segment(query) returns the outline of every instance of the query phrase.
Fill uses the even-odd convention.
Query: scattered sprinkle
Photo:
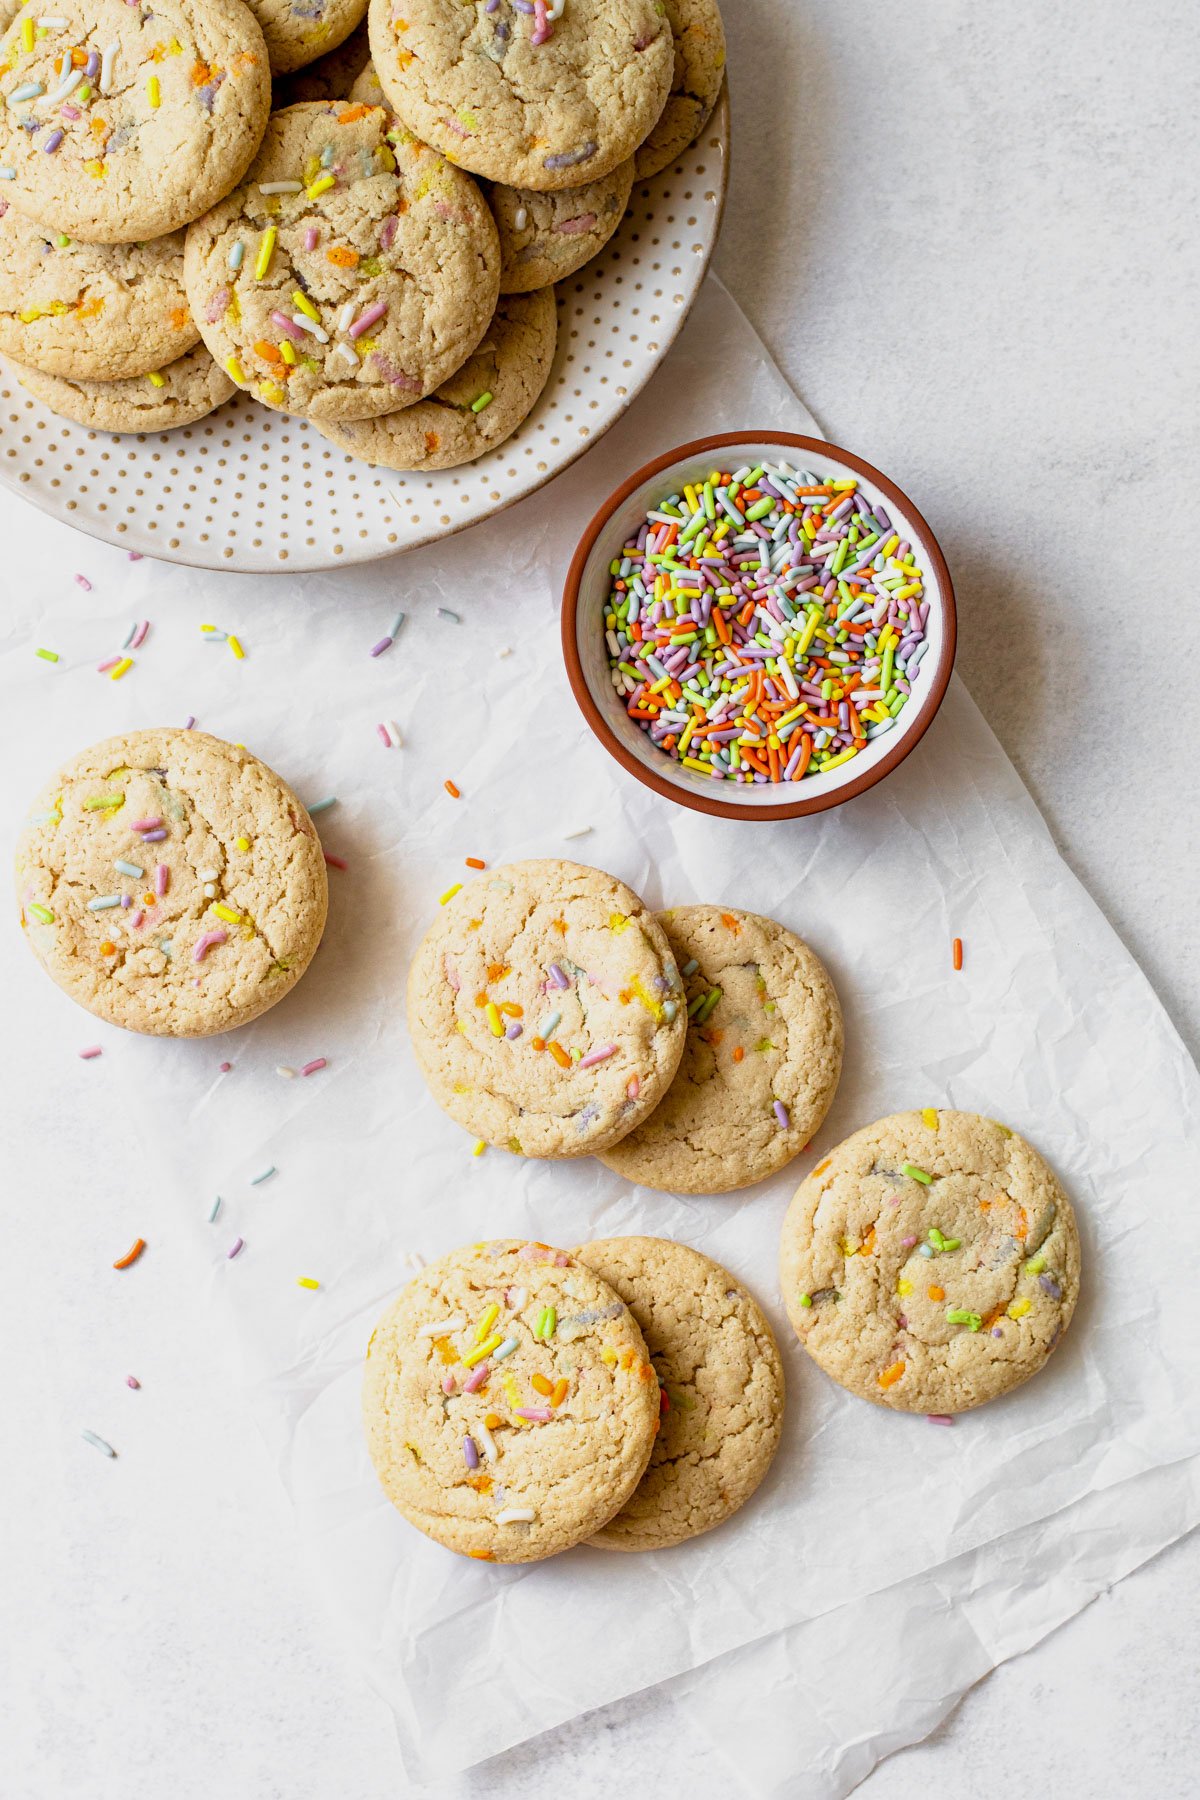
[[[38,648],[35,653],[38,658],[53,663],[57,663],[60,659],[58,653],[46,648]]]
[[[336,796],[330,796],[308,806],[307,810],[310,817],[326,811],[337,803]]]
[[[140,1389],[141,1384],[137,1377],[129,1374],[126,1378],[126,1385],[131,1389],[136,1390]]]
[[[461,798],[461,791],[451,779],[445,779],[444,784],[445,791],[452,797],[456,799]]]
[[[211,1223],[215,1221],[222,1204],[222,1198],[218,1194],[214,1199],[207,1215],[207,1222]]]
[[[94,1059],[102,1054],[102,1047],[99,1045],[91,1045],[77,1052],[81,1060],[90,1060]]]
[[[301,1067],[300,1073],[302,1077],[307,1077],[327,1067],[327,1060],[324,1056],[313,1059]]]
[[[323,852],[324,860],[327,866],[343,871],[347,870],[349,866],[346,860],[330,852]]]
[[[952,944],[952,963],[955,971],[961,971],[963,967],[963,946],[961,938],[955,937]]]
[[[117,1452],[109,1443],[97,1434],[85,1428],[81,1433],[83,1439],[107,1457],[113,1459],[117,1458]]]
[[[115,1270],[124,1270],[130,1267],[139,1259],[146,1247],[145,1240],[139,1237],[125,1254],[112,1265]]]
[[[392,635],[385,635],[370,650],[369,655],[373,658],[378,657],[391,647],[394,641]]]
[[[457,624],[461,623],[461,615],[450,609],[443,607],[436,608],[437,616]]]
[[[235,1240],[227,1252],[227,1259],[232,1260],[241,1252],[244,1247],[244,1239],[239,1236]]]
[[[439,898],[439,905],[445,905],[456,895],[462,891],[462,882],[453,885],[444,892]]]
[[[276,1165],[272,1165],[256,1177],[251,1178],[250,1185],[259,1185],[266,1181],[277,1173]]]
[[[943,1426],[953,1426],[954,1422],[953,1416],[944,1414],[935,1414],[931,1413],[926,1415],[927,1422]]]
[[[466,857],[464,860],[467,867],[478,870],[485,870],[487,865],[485,860],[473,857]]]
[[[316,1279],[305,1277],[297,1278],[297,1285],[303,1288],[311,1290],[315,1290],[319,1289],[320,1283]]]

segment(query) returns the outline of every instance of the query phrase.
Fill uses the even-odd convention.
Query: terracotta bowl
[[[899,765],[923,736],[942,702],[952,670],[956,643],[956,611],[949,571],[931,528],[894,482],[852,453],[824,441],[787,433],[746,431],[703,438],[670,451],[635,471],[600,507],[582,536],[567,574],[562,605],[562,642],[569,679],[580,708],[599,741],[630,775],[665,799],[723,818],[777,820],[817,813],[862,795]],[[686,483],[705,480],[715,465],[729,469],[766,460],[841,478],[857,477],[868,498],[884,505],[900,538],[910,540],[925,575],[925,597],[931,602],[926,634],[929,645],[914,681],[913,694],[891,730],[871,741],[858,756],[826,774],[809,775],[794,783],[741,783],[717,780],[680,766],[631,720],[610,678],[603,623],[611,563],[640,525],[646,511]]]

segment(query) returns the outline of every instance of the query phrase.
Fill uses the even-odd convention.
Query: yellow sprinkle
[[[246,378],[239,362],[235,356],[231,355],[226,360],[225,368],[233,380],[240,385],[245,385]]]
[[[228,638],[229,646],[235,658],[239,660],[244,659],[245,652],[238,638],[231,633]]]
[[[236,847],[240,852],[247,852],[250,848],[250,840],[244,836],[240,836],[236,841]]]
[[[458,883],[453,885],[442,894],[439,898],[439,904],[444,905],[448,903],[462,888],[463,883]]]
[[[300,290],[295,290],[292,297],[297,309],[315,322],[320,322],[320,313],[306,294]]]
[[[158,109],[161,104],[160,82],[157,76],[152,76],[148,78],[147,89],[149,104],[152,109]]]
[[[500,1039],[504,1034],[504,1026],[498,1008],[494,1002],[489,1002],[486,1009],[486,1017],[493,1036]]]
[[[610,1347],[606,1346],[601,1353],[603,1361],[610,1367],[615,1366],[617,1359],[616,1352]]]
[[[110,679],[115,681],[119,679],[133,666],[133,662],[131,658],[126,657],[121,659],[116,665],[111,673]]]
[[[152,371],[147,377],[151,384],[157,388],[163,388],[166,384],[165,378],[160,372]]]
[[[491,1303],[484,1311],[477,1325],[475,1334],[477,1343],[482,1342],[487,1336],[490,1328],[499,1313],[499,1307],[497,1303]]]
[[[628,917],[620,912],[614,912],[609,918],[609,928],[613,933],[618,934],[624,931],[629,923]]]
[[[225,922],[237,924],[242,922],[242,915],[225,904],[217,902],[212,905],[210,909],[216,916]]]
[[[705,773],[709,773],[709,769],[707,764],[697,758],[686,756],[682,756],[681,761],[683,766],[698,770]]]
[[[857,746],[852,746],[824,762],[821,766],[822,772],[836,767],[847,762],[859,753]]]
[[[487,1145],[486,1140],[478,1140],[474,1147],[472,1153],[473,1157],[479,1157],[485,1152]]]
[[[475,1347],[462,1358],[463,1365],[469,1368],[480,1362],[500,1345],[502,1339],[499,1334],[495,1334],[484,1342]]]
[[[281,342],[279,347],[284,363],[294,367],[297,361],[297,354],[290,340],[285,338]]]
[[[307,188],[307,197],[311,200],[317,198],[335,185],[335,177],[327,173],[320,177]]]
[[[936,1130],[938,1126],[938,1116],[936,1110],[932,1108],[924,1108],[922,1112],[923,1121],[928,1128],[932,1130]]]
[[[906,1296],[912,1293],[913,1289],[913,1284],[905,1279],[898,1280],[896,1292],[900,1296]]]
[[[33,16],[26,16],[22,22],[22,47],[26,53],[30,53],[34,49],[35,37],[35,24]]]
[[[303,1288],[314,1290],[318,1289],[320,1284],[317,1280],[310,1278],[305,1277],[297,1279],[297,1285]]]
[[[255,279],[260,281],[264,279],[269,269],[277,236],[277,228],[272,225],[266,228],[259,243],[254,270]]]
[[[1031,1310],[1031,1302],[1026,1299],[1019,1299],[1010,1304],[1007,1310],[1009,1318],[1017,1319],[1023,1316]]]

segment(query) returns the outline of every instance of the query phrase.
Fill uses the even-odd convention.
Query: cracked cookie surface
[[[373,63],[384,90],[405,122],[460,166],[492,180],[542,190],[566,188],[601,177],[633,154],[660,116],[671,85],[674,53],[666,14],[658,0],[570,0],[545,42],[534,43],[538,18],[503,0],[489,12],[487,0],[455,5],[446,0],[371,0],[368,17]]]
[[[242,186],[188,230],[184,281],[199,328],[212,354],[240,386],[278,410],[336,422],[374,417],[412,404],[438,387],[472,353],[492,317],[498,295],[499,251],[495,225],[476,184],[406,130],[383,108],[335,102],[298,104],[273,114],[259,155]]]
[[[236,386],[214,362],[202,343],[179,358],[148,375],[110,381],[76,379],[51,374],[13,362],[14,371],[23,387],[55,413],[91,429],[121,433],[164,432],[205,417],[233,395]]]
[[[297,103],[366,97],[352,94],[353,85],[369,64],[370,52],[368,31],[364,9],[363,16],[352,32],[336,47],[288,75],[277,88],[277,106],[282,107]],[[380,89],[371,97],[370,104],[384,104]]]
[[[459,1249],[430,1264],[406,1287],[377,1324],[368,1348],[363,1389],[364,1424],[372,1461],[389,1500],[411,1523],[451,1550],[493,1562],[527,1562],[567,1549],[595,1533],[626,1503],[646,1468],[659,1420],[659,1387],[640,1331],[624,1301],[606,1281],[574,1258],[545,1244],[502,1240]]]
[[[335,55],[338,47],[353,34],[365,17],[366,0],[246,0],[263,31],[272,74],[282,76],[301,69],[328,54]],[[294,98],[329,98],[337,95],[313,94]]]
[[[438,1104],[474,1137],[530,1157],[593,1155],[629,1133],[652,1111],[671,1081],[683,1050],[686,1014],[680,978],[665,934],[633,890],[605,872],[567,861],[536,859],[502,866],[467,884],[442,907],[415,955],[408,979],[408,1020],[417,1061]]]
[[[863,1398],[904,1411],[952,1415],[999,1396],[1040,1369],[1070,1322],[1080,1287],[1080,1245],[1072,1206],[1052,1170],[1027,1142],[1004,1126],[978,1115],[930,1108],[891,1116],[852,1135],[823,1160],[799,1188],[784,1221],[781,1246],[781,1281],[785,1304],[801,1342],[828,1375]]]
[[[45,785],[19,841],[16,862],[17,893],[29,946],[57,985],[88,1011],[128,1030],[168,1036],[202,1036],[231,1029],[263,1013],[295,986],[319,945],[327,910],[327,878],[321,847],[304,807],[279,776],[245,750],[200,732],[163,728],[114,737],[75,756]]]
[[[673,37],[674,61],[671,90],[661,115],[636,154],[636,178],[640,181],[649,179],[670,165],[699,135],[716,105],[725,71],[726,49],[723,24],[716,0],[663,0]]]
[[[432,395],[399,412],[362,422],[319,426],[325,436],[341,448],[371,464],[399,470],[445,469],[475,460],[506,441],[532,410],[549,377],[557,335],[557,311],[552,287],[538,293],[501,297],[490,327],[470,358]]]
[[[22,363],[55,375],[94,380],[121,380],[157,370],[186,353],[199,339],[183,288],[183,231],[140,244],[116,246],[78,242],[54,227],[38,224],[0,201],[0,349]]]
[[[267,121],[271,95],[266,46],[258,23],[240,0],[155,0],[155,7],[118,0],[61,0],[50,24],[39,29],[28,7],[10,25],[0,46],[0,160],[15,170],[3,197],[21,211],[86,241],[141,242],[177,229],[202,213],[237,183],[253,158]]]
[[[669,1240],[635,1236],[592,1241],[574,1251],[578,1259],[605,1279],[627,1303],[643,1335],[660,1387],[661,1426],[646,1472],[627,1504],[591,1541],[599,1547],[621,1550],[653,1550],[675,1545],[719,1525],[746,1502],[764,1477],[778,1447],[784,1417],[784,1375],[775,1336],[756,1302],[726,1269],[701,1253]]]
[[[684,981],[690,1018],[684,1054],[677,1075],[663,1101],[646,1122],[602,1157],[608,1167],[627,1179],[665,1192],[718,1193],[749,1185],[780,1169],[802,1150],[826,1116],[839,1083],[843,1050],[843,1020],[836,992],[820,960],[802,940],[774,920],[734,909],[702,905],[675,908],[658,914]]]

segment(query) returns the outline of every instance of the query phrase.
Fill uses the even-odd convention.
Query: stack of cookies
[[[366,0],[173,0],[165,12],[114,0],[66,0],[51,18],[20,8],[0,46],[0,345],[16,362],[21,383],[55,411],[97,430],[156,431],[200,419],[239,388],[269,407],[305,417],[351,455],[396,469],[441,469],[472,460],[503,442],[528,415],[550,376],[557,330],[553,285],[595,256],[619,225],[634,183],[666,168],[705,124],[723,79],[724,40],[715,0],[374,0],[366,22]]]

